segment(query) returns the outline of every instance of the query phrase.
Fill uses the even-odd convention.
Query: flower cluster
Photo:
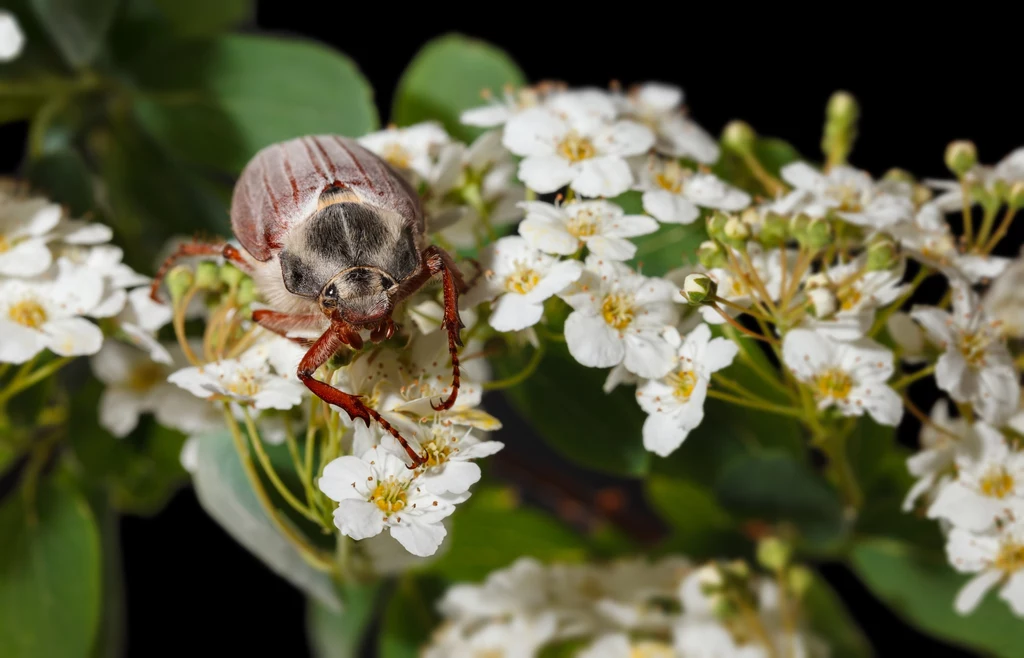
[[[808,572],[799,567],[785,567],[776,581],[753,573],[745,562],[711,563],[697,568],[683,557],[666,557],[659,560],[630,559],[608,564],[543,564],[531,558],[521,558],[508,567],[490,574],[481,584],[454,584],[437,605],[444,620],[424,654],[428,657],[482,655],[490,651],[504,651],[503,655],[534,656],[554,647],[573,647],[582,658],[627,658],[640,655],[669,657],[698,655],[767,657],[773,655],[826,656],[829,648],[804,629],[798,614],[798,604],[809,583]]]

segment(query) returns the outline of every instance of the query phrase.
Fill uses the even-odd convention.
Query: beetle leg
[[[205,243],[196,241],[182,244],[166,259],[157,272],[151,284],[150,293],[151,300],[159,302],[157,293],[164,278],[174,263],[183,258],[191,256],[222,256],[228,261],[246,271],[250,271],[251,267],[238,249],[229,244]]]
[[[444,318],[443,322],[448,334],[448,343],[453,375],[452,390],[449,396],[437,405],[431,402],[432,409],[439,411],[450,409],[456,401],[460,386],[460,369],[457,349],[463,345],[460,334],[461,329],[465,326],[461,320],[458,308],[458,295],[460,289],[465,289],[466,285],[461,273],[455,265],[450,255],[442,249],[433,245],[424,250],[424,256],[429,272],[433,275],[438,273],[442,274],[444,305]]]
[[[308,338],[288,336],[288,332],[298,329],[309,329],[318,325],[323,320],[323,316],[319,314],[287,314],[265,309],[261,309],[252,312],[252,320],[264,328],[305,347],[310,347],[314,342]]]
[[[377,343],[391,338],[397,330],[397,326],[394,322],[392,318],[388,317],[379,324],[372,330],[370,338],[372,342]]]
[[[428,460],[416,452],[394,427],[377,412],[363,403],[360,396],[349,394],[312,377],[316,370],[333,356],[343,345],[347,343],[351,333],[355,333],[345,323],[334,322],[330,328],[315,342],[305,355],[298,366],[297,375],[310,391],[329,404],[339,407],[345,411],[353,421],[358,418],[363,420],[368,426],[372,420],[376,422],[399,441],[414,463],[408,468],[417,468]]]

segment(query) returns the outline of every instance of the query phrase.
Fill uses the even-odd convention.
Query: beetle
[[[347,345],[358,351],[363,345],[362,331],[368,330],[372,343],[388,339],[397,330],[391,316],[396,306],[436,275],[442,276],[444,304],[443,325],[447,332],[452,365],[452,388],[448,397],[432,407],[439,411],[453,407],[460,387],[458,348],[462,346],[458,297],[468,286],[449,253],[425,240],[426,222],[418,194],[392,166],[351,139],[331,134],[294,138],[262,148],[245,167],[234,188],[230,211],[232,230],[244,252],[228,243],[183,243],[163,264],[152,281],[151,296],[155,301],[161,281],[175,261],[186,256],[219,255],[249,273],[270,309],[255,310],[251,319],[263,327],[288,338],[293,331],[316,331],[320,338],[306,342],[308,350],[298,365],[298,378],[319,398],[344,410],[352,420],[376,421],[401,443],[416,467],[427,461],[384,419],[358,397],[313,377],[316,370]]]

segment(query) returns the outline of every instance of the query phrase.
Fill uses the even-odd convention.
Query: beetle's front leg
[[[444,304],[444,325],[448,334],[448,343],[453,369],[452,391],[449,396],[437,405],[431,402],[432,408],[437,411],[448,410],[456,403],[460,387],[460,369],[457,349],[463,345],[460,334],[461,329],[465,326],[461,320],[458,308],[458,295],[460,289],[465,289],[465,283],[460,272],[449,254],[439,247],[433,245],[424,250],[424,259],[431,275],[440,273],[442,277]]]
[[[307,330],[316,328],[324,318],[322,314],[288,314],[266,309],[260,309],[252,312],[252,320],[264,328],[304,347],[310,347],[313,341],[307,338],[289,336],[288,332],[305,329]]]
[[[193,256],[220,256],[247,272],[251,271],[251,267],[239,250],[227,243],[206,243],[195,241],[181,244],[163,263],[155,275],[150,288],[150,296],[153,301],[159,301],[156,294],[166,275],[175,262],[183,258]]]
[[[314,378],[314,372],[346,344],[351,334],[360,337],[346,324],[335,320],[331,326],[311,347],[300,362],[297,372],[299,379],[318,397],[327,403],[341,408],[348,414],[351,420],[361,419],[369,426],[371,420],[376,422],[398,440],[414,463],[409,468],[416,468],[428,460],[416,452],[394,427],[377,412],[363,403],[359,396],[346,393],[326,383]]]

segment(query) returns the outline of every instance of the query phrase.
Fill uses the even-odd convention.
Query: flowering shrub
[[[945,152],[951,180],[922,180],[895,168],[877,178],[850,163],[860,109],[850,94],[838,92],[827,102],[821,162],[735,121],[716,140],[689,117],[680,88],[660,83],[602,89],[527,83],[508,55],[454,34],[429,43],[409,67],[397,92],[392,125],[380,130],[367,85],[354,65],[338,53],[301,41],[230,35],[218,24],[196,45],[179,15],[158,10],[151,19],[165,37],[134,53],[107,52],[103,34],[134,18],[81,5],[95,31],[85,34],[45,8],[0,15],[0,118],[32,120],[24,178],[0,186],[0,465],[11,485],[0,502],[0,652],[4,656],[75,656],[106,649],[99,610],[112,565],[99,520],[112,513],[156,513],[177,487],[190,482],[207,512],[241,544],[309,597],[311,643],[320,655],[355,655],[373,645],[382,655],[467,656],[868,656],[872,648],[814,566],[825,561],[844,561],[873,593],[924,632],[992,654],[1014,656],[1024,636],[1024,472],[1020,381],[1024,263],[1006,238],[1024,198],[1024,149],[984,166],[971,142],[953,142]],[[191,230],[224,231],[231,180],[260,148],[292,137],[324,133],[348,134],[389,164],[417,193],[427,219],[427,240],[453,253],[469,285],[460,300],[463,341],[454,382],[439,282],[420,288],[393,312],[397,330],[363,335],[319,367],[317,378],[361,399],[381,420],[354,418],[312,394],[296,371],[317,335],[268,332],[252,316],[288,302],[225,258],[194,257],[154,280],[158,264]],[[495,468],[516,439],[487,408],[498,392],[573,469],[641,483],[645,505],[666,527],[654,540],[633,534],[615,513],[623,494],[618,489],[545,507],[541,495]],[[60,57],[72,70],[96,62],[96,72],[35,77]],[[919,449],[908,452],[894,436],[898,427],[920,427]],[[67,633],[48,633],[53,600],[68,614]],[[925,379],[942,393],[929,414],[918,408]],[[315,85],[292,82],[305,68],[319,71]],[[414,464],[397,432],[425,459]],[[107,68],[133,72],[115,84]],[[460,384],[454,406],[438,409]]]

